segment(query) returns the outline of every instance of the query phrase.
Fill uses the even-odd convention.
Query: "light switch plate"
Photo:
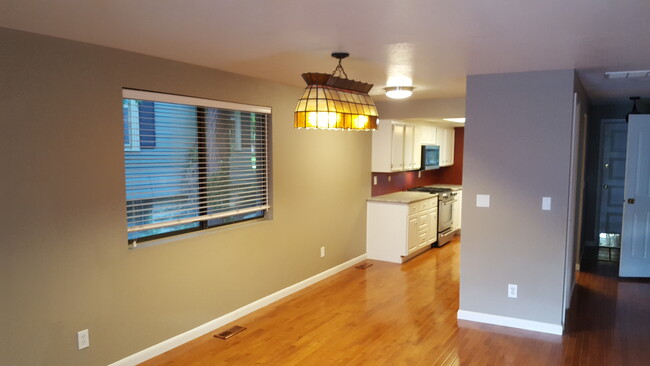
[[[542,202],[542,210],[546,210],[550,211],[551,209],[551,197],[543,197]]]
[[[476,199],[476,207],[489,207],[490,205],[490,195],[481,194],[477,194]]]

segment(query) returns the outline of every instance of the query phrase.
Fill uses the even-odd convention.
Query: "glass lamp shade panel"
[[[303,128],[343,130],[375,130],[377,126],[377,109],[370,96],[364,93],[335,88],[325,85],[308,85],[297,104],[294,115],[294,128]]]

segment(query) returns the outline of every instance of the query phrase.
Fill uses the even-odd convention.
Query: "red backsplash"
[[[372,196],[376,196],[401,191],[415,187],[433,184],[453,184],[462,185],[463,152],[464,136],[464,127],[455,128],[454,153],[454,165],[435,170],[421,171],[414,171],[390,173],[372,173],[371,180],[371,192]],[[376,175],[377,179],[377,184],[373,186],[373,180]]]

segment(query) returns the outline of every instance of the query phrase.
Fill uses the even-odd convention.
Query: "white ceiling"
[[[390,75],[411,75],[416,90],[412,98],[444,98],[465,96],[465,76],[475,74],[576,68],[592,100],[598,102],[627,99],[631,94],[650,98],[650,80],[604,80],[603,71],[650,69],[650,49],[647,40],[650,30],[650,0],[324,0],[55,0],[0,0],[0,26],[133,51],[303,87],[302,72],[332,72],[337,62],[329,56],[332,51],[347,51],[352,55],[342,63],[350,78],[375,84],[372,93],[380,101]]]

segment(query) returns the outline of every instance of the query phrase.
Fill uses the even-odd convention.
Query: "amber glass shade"
[[[366,93],[341,89],[325,85],[308,85],[297,104],[294,115],[294,127],[299,128],[331,129],[338,130],[375,130],[377,126],[377,109],[370,96]]]

